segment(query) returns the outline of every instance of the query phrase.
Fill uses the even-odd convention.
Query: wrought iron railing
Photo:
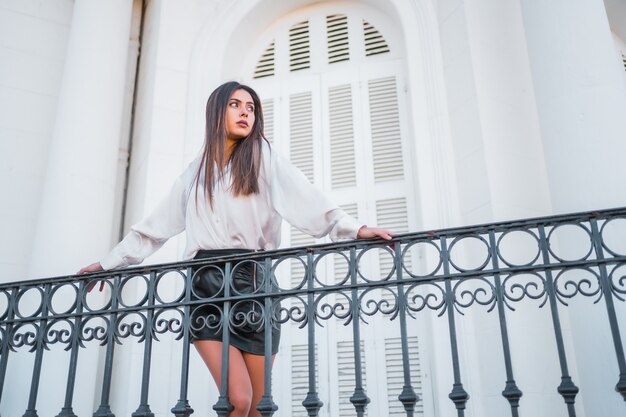
[[[96,274],[0,284],[0,396],[3,390],[8,365],[14,352],[28,350],[34,355],[28,402],[24,416],[35,416],[42,364],[51,345],[62,345],[69,354],[64,405],[58,416],[72,416],[78,354],[88,341],[97,341],[106,349],[99,407],[93,416],[113,416],[109,405],[115,347],[130,336],[138,337],[144,348],[140,403],[133,416],[151,416],[148,398],[153,343],[166,333],[172,333],[181,344],[179,400],[170,411],[176,416],[189,416],[193,411],[188,400],[190,336],[209,320],[191,320],[193,309],[208,304],[216,305],[225,341],[245,323],[257,325],[265,334],[265,392],[257,408],[263,416],[271,416],[276,410],[271,388],[271,327],[293,321],[308,333],[308,393],[302,404],[309,416],[316,416],[323,405],[316,390],[315,330],[329,320],[338,320],[351,328],[353,341],[359,341],[361,328],[371,316],[384,315],[396,322],[401,336],[404,387],[398,398],[408,416],[413,416],[418,397],[412,385],[406,323],[429,310],[447,319],[454,384],[449,395],[460,416],[464,416],[469,395],[463,384],[456,320],[467,308],[480,306],[497,316],[505,371],[502,395],[509,404],[511,416],[518,416],[523,389],[515,380],[506,315],[514,314],[517,303],[532,301],[549,310],[561,375],[561,384],[556,387],[570,416],[576,415],[575,402],[579,390],[568,369],[572,359],[566,356],[560,313],[573,297],[592,297],[595,303],[603,302],[617,360],[615,391],[626,400],[626,364],[619,323],[616,304],[626,299],[626,208],[401,235],[389,242],[380,240],[356,241],[256,253],[223,258],[148,266]],[[199,269],[219,267],[224,278],[224,292],[213,298],[195,299],[193,292],[194,277]],[[230,284],[233,271],[244,263],[254,263],[266,276],[253,294],[241,294]],[[350,399],[358,416],[363,416],[369,400],[361,378],[362,365],[359,343],[354,343],[355,390]],[[214,408],[221,417],[229,413],[227,374],[228,360],[222,361],[222,390]],[[302,276],[290,277],[288,286],[280,277],[284,265],[301,263]],[[262,316],[235,314],[237,303],[255,303]],[[324,262],[332,262],[338,276],[323,281],[319,272]],[[87,289],[96,279],[108,290],[101,294]],[[179,281],[178,290],[172,290],[171,281]],[[223,357],[228,358],[228,349],[224,346]]]

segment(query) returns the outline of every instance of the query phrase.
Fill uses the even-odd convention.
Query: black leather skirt
[[[225,284],[225,263],[220,263],[194,268],[191,300],[203,300],[203,304],[194,304],[191,309],[191,340],[206,340],[223,341],[223,330],[226,326],[229,331],[229,344],[242,351],[258,355],[265,355],[265,297],[260,297],[253,299],[236,299],[248,295],[265,293],[265,279],[271,275],[264,272],[262,263],[245,260],[231,263],[231,279],[229,284]],[[223,249],[219,250],[200,250],[194,259],[221,257],[238,254],[250,253],[253,251],[241,249]],[[277,354],[280,338],[280,326],[273,318],[274,312],[279,310],[278,301],[273,300],[270,325],[272,334],[271,347],[272,354]],[[226,285],[228,285],[229,298],[233,298],[230,303],[228,317],[224,317],[225,305],[223,300]],[[276,290],[275,284],[271,283],[272,292]],[[212,301],[216,299],[222,299],[221,301]]]

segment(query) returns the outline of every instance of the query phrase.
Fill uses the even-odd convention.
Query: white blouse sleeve
[[[271,197],[274,208],[285,220],[303,232],[318,238],[328,234],[332,241],[346,239],[355,239],[361,224],[332,202],[318,189],[308,181],[304,174],[287,160],[276,152],[271,151],[271,170],[270,177]]]
[[[192,163],[182,175],[178,177],[169,192],[149,215],[131,227],[131,230],[120,243],[115,246],[111,252],[100,261],[103,268],[107,270],[140,263],[147,257],[160,248],[170,238],[181,232],[185,229],[185,212],[194,172]]]

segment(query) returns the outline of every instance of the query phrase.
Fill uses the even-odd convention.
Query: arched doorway
[[[265,31],[265,36],[260,38],[244,80],[256,88],[262,98],[268,138],[277,150],[287,156],[313,182],[349,213],[363,222],[389,228],[400,234],[415,229],[418,224],[415,177],[411,158],[412,134],[406,93],[407,83],[402,41],[385,15],[361,7],[328,3],[289,14]],[[403,384],[398,324],[377,316],[368,326],[363,326],[360,343],[363,366],[362,378],[371,402],[368,407],[370,415],[406,415],[402,405],[397,399]],[[354,352],[351,334],[339,320],[317,330],[318,393],[325,406],[319,415],[334,416],[354,415],[354,409],[349,399],[354,390]],[[279,415],[307,416],[301,404],[308,390],[307,334],[295,324],[285,325],[281,352],[275,366],[275,400],[280,406]],[[326,285],[340,284],[346,275],[347,266],[336,258],[315,271]],[[419,343],[416,331],[411,331],[409,337],[413,386],[419,391],[422,378]],[[387,253],[381,253],[364,260],[365,267],[375,276],[384,277],[392,267],[392,257]],[[283,246],[298,246],[321,243],[286,224],[283,233]],[[282,285],[293,289],[301,282],[304,270],[301,263],[294,262]],[[393,295],[378,290],[373,296],[393,302]],[[421,415],[423,403],[418,403],[415,415]],[[333,302],[345,303],[339,295]]]

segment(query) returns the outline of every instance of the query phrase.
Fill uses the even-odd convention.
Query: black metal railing
[[[253,325],[265,333],[265,392],[257,408],[263,416],[272,416],[277,408],[272,396],[271,375],[272,328],[293,321],[308,334],[308,392],[302,404],[309,416],[317,416],[322,405],[316,387],[315,329],[332,319],[351,327],[354,350],[355,388],[351,400],[357,416],[362,417],[370,400],[361,379],[363,365],[359,344],[361,327],[367,325],[368,317],[383,315],[396,322],[400,333],[404,386],[398,398],[408,416],[413,416],[416,403],[420,400],[412,384],[407,336],[408,323],[427,310],[446,318],[450,344],[453,384],[449,397],[460,416],[464,416],[469,395],[463,382],[456,320],[470,307],[481,307],[497,317],[505,371],[503,401],[508,401],[511,416],[518,416],[523,388],[516,383],[506,315],[516,314],[515,305],[532,301],[549,310],[562,380],[555,390],[563,397],[568,416],[576,416],[575,402],[579,390],[570,373],[571,358],[567,357],[560,315],[573,297],[585,297],[604,304],[617,364],[613,377],[616,381],[615,389],[626,401],[626,363],[616,308],[626,299],[626,208],[615,209],[401,235],[390,242],[375,240],[328,244],[211,259],[141,267],[96,274],[0,284],[0,396],[6,383],[7,367],[14,352],[29,351],[34,355],[28,402],[24,416],[37,416],[36,406],[42,366],[49,346],[62,345],[69,355],[64,404],[58,416],[72,416],[78,354],[88,342],[98,341],[105,349],[100,402],[93,416],[113,416],[109,405],[115,347],[133,335],[144,345],[140,403],[133,416],[151,416],[148,398],[153,344],[164,334],[172,334],[181,344],[179,400],[170,411],[176,416],[189,416],[193,411],[188,400],[190,337],[203,326],[221,326],[224,342],[244,325]],[[201,268],[218,268],[223,278],[222,291],[211,298],[194,296],[194,280]],[[242,293],[230,283],[234,270],[247,263],[263,270],[262,278],[253,293]],[[229,414],[227,359],[222,362],[222,390],[214,408],[221,417]],[[218,312],[212,319],[193,316],[196,308],[211,304]],[[237,304],[254,303],[261,315],[237,314]],[[333,279],[321,279],[322,264],[332,262]],[[94,280],[104,283],[106,292],[88,291]],[[285,265],[289,265],[287,282],[281,278]],[[226,343],[221,357],[228,358]],[[292,276],[297,269],[302,276]]]

